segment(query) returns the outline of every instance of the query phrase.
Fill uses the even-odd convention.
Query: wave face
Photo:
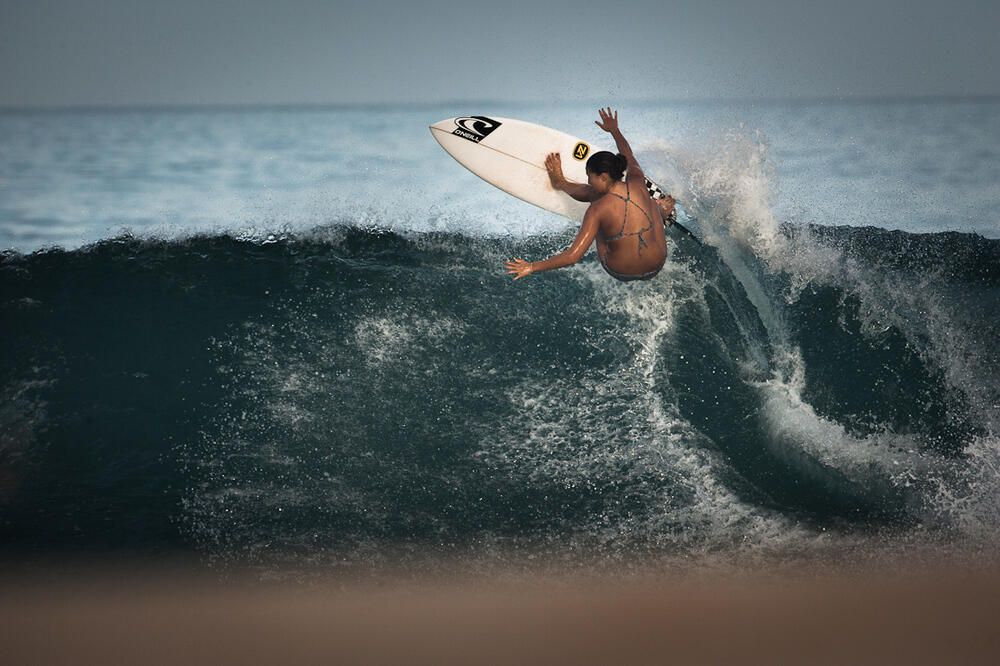
[[[709,553],[821,548],[865,539],[996,541],[1000,528],[1000,241],[959,233],[920,235],[874,229],[740,225],[722,198],[691,197],[689,223],[708,241],[703,247],[676,235],[665,270],[652,282],[621,284],[604,275],[592,254],[576,267],[511,282],[500,267],[511,256],[539,257],[565,247],[569,231],[521,240],[327,226],[294,235],[263,238],[204,235],[166,241],[125,236],[76,249],[4,254],[0,263],[0,350],[0,548],[9,555],[47,551],[194,551],[216,561],[366,564],[409,553],[476,554],[527,552],[612,560],[639,555],[695,557]]]

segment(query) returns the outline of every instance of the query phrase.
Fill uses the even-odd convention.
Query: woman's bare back
[[[662,266],[667,255],[665,233],[660,213],[648,194],[643,176],[639,174],[619,183],[592,205],[598,209],[600,231],[596,239],[599,259],[608,272],[619,279],[646,276],[659,270]]]

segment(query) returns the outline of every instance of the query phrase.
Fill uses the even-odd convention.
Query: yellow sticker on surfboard
[[[576,160],[581,161],[585,159],[589,153],[590,149],[589,145],[583,142],[578,142],[575,147],[573,152],[573,156]]]

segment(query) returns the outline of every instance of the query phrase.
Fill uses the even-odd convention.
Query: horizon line
[[[504,106],[525,105],[565,107],[592,104],[605,105],[609,102],[588,98],[575,101],[550,101],[533,99],[455,98],[446,100],[409,102],[399,101],[305,102],[203,102],[137,103],[23,104],[0,104],[0,113],[95,112],[211,111],[326,110],[345,110],[427,108],[447,106]],[[929,102],[960,101],[1000,101],[1000,93],[983,93],[963,94],[941,93],[936,94],[834,95],[753,97],[749,96],[714,96],[674,98],[625,98],[612,103],[613,106],[662,104],[673,105],[706,104],[731,104],[866,103]]]

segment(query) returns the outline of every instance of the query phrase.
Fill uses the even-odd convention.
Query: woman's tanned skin
[[[568,249],[543,261],[531,262],[516,258],[506,263],[507,272],[516,280],[532,273],[560,268],[577,263],[595,240],[600,261],[611,274],[640,275],[657,271],[664,263],[667,252],[663,216],[673,210],[673,199],[669,198],[659,205],[651,200],[645,185],[645,176],[618,126],[617,113],[608,108],[599,110],[600,120],[595,123],[614,137],[619,152],[627,161],[624,181],[613,179],[611,174],[587,172],[588,180],[586,184],[569,181],[563,175],[560,156],[556,153],[548,154],[545,164],[552,186],[577,200],[590,203],[576,238]],[[643,231],[642,241],[634,234]],[[632,202],[627,204],[626,197]]]

